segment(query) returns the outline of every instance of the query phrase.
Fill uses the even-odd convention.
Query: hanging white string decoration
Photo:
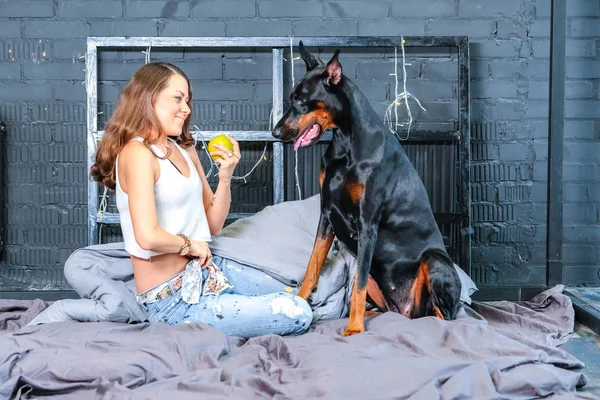
[[[414,122],[414,121],[409,103],[409,98],[413,99],[423,111],[426,111],[417,97],[408,92],[407,87],[407,79],[406,66],[411,64],[406,63],[405,49],[404,45],[405,41],[401,36],[402,65],[403,73],[403,91],[398,93],[399,80],[398,77],[398,62],[397,47],[395,47],[394,69],[394,73],[390,75],[395,77],[395,96],[393,101],[387,108],[384,117],[384,121],[387,125],[389,130],[400,140],[407,140],[410,136],[410,131]],[[402,105],[403,100],[405,105],[408,117],[409,118],[408,123],[404,124],[399,121],[398,112],[398,106]],[[406,137],[402,138],[397,133],[398,128],[404,127],[404,125],[407,125],[407,132]],[[392,109],[394,114],[394,118],[392,118]]]

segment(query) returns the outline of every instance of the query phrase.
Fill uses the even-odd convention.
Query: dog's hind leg
[[[452,263],[447,256],[435,252],[431,252],[423,256],[411,289],[412,307],[410,318],[417,318],[432,315],[445,320],[451,320],[455,319],[460,303],[461,281]]]
[[[333,230],[329,221],[325,215],[321,214],[319,221],[317,233],[315,240],[313,249],[303,281],[297,295],[306,300],[311,294],[314,289],[317,285],[320,273],[325,260],[333,242],[334,236]]]

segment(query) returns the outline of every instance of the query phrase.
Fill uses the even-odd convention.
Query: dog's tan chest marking
[[[361,183],[357,182],[351,182],[345,184],[346,189],[351,199],[352,203],[356,205],[360,202],[364,196],[365,190],[365,185]]]

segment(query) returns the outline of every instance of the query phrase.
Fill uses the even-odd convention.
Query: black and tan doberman
[[[454,319],[458,310],[461,287],[460,279],[446,250],[423,183],[396,137],[388,131],[366,98],[352,81],[342,74],[342,67],[338,59],[339,49],[326,65],[306,50],[300,41],[300,53],[306,65],[307,73],[291,92],[291,105],[273,130],[273,136],[285,142],[293,141],[295,149],[316,143],[327,129],[332,130],[332,140],[323,157],[319,177],[321,189],[321,213],[313,251],[298,295],[307,299],[317,285],[321,268],[331,246],[335,235],[356,258],[357,266],[351,298],[349,320],[344,336],[352,335],[364,331],[364,319],[367,294],[382,309],[400,313],[410,318],[433,316],[448,320]]]

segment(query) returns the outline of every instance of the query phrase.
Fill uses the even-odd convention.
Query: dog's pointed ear
[[[306,69],[308,73],[309,72],[319,65],[320,63],[318,59],[305,48],[302,41],[300,41],[299,44],[299,48],[300,54],[302,58],[306,65]]]
[[[332,58],[328,63],[326,68],[327,76],[327,80],[329,84],[337,85],[341,82],[342,78],[342,67],[338,59],[339,54],[341,50],[337,50]]]

